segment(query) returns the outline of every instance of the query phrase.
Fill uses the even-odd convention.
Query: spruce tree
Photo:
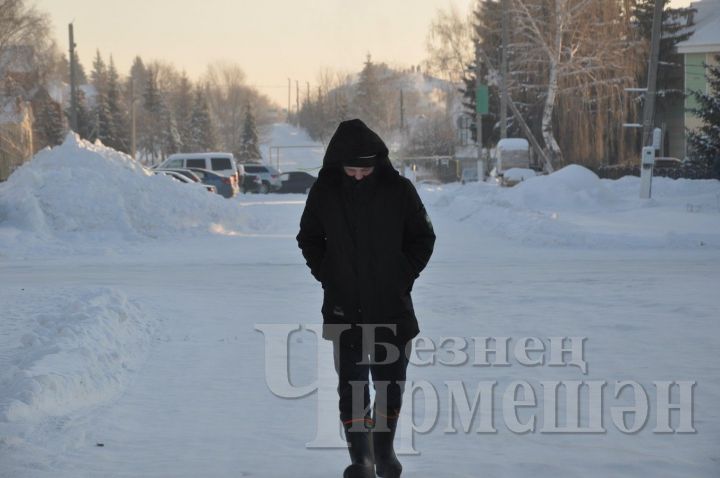
[[[690,132],[688,137],[694,158],[710,166],[715,177],[720,177],[720,126],[720,80],[720,55],[716,55],[717,65],[705,65],[707,70],[706,77],[709,85],[708,92],[696,91],[690,92],[700,107],[689,110],[703,121],[703,126],[696,130]]]
[[[162,128],[161,129],[160,142],[161,154],[163,158],[180,151],[182,146],[182,143],[175,118],[169,107],[163,102],[161,102],[161,110],[160,115]]]
[[[382,89],[378,75],[378,67],[372,61],[369,54],[358,79],[353,106],[359,118],[366,122],[371,128],[376,129],[382,134],[386,132],[383,119],[384,105]]]
[[[92,141],[99,139],[104,145],[109,146],[112,142],[115,135],[114,127],[108,104],[108,100],[105,93],[98,93],[95,99],[96,103],[93,109],[93,114],[94,118],[93,125],[89,139]]]
[[[199,87],[196,89],[191,120],[191,133],[190,152],[195,152],[212,151],[215,147],[215,137],[208,104],[203,88]]]
[[[238,154],[238,159],[243,162],[260,161],[261,159],[261,154],[259,148],[259,144],[257,129],[252,107],[249,102],[246,107],[246,111],[241,142],[241,148]]]
[[[92,133],[93,127],[91,114],[88,109],[86,104],[85,95],[81,88],[76,89],[77,119],[77,127],[74,132],[84,139],[89,139]],[[65,113],[68,120],[72,117],[69,105]]]
[[[96,56],[93,62],[93,69],[91,73],[91,77],[92,83],[98,93],[105,93],[107,84],[107,68],[103,59],[98,49],[96,52]]]
[[[162,109],[160,92],[158,88],[157,77],[157,70],[152,69],[147,71],[146,81],[143,96],[143,107],[145,114],[145,122],[141,136],[141,146],[151,157],[153,162],[161,156],[161,136],[162,124],[161,111]]]
[[[34,123],[34,127],[40,142],[38,146],[43,147],[48,146],[52,147],[62,143],[64,135],[64,128],[62,116],[62,110],[59,104],[55,102],[48,96],[39,104],[39,110],[36,115],[36,119]]]
[[[496,68],[500,67],[502,46],[501,37],[501,3],[496,0],[488,0],[483,2],[479,2],[473,14],[474,44],[476,55],[483,59],[487,56]],[[489,114],[483,116],[483,145],[491,144],[499,139],[499,129],[493,128],[499,118],[500,103],[498,87],[492,84],[489,88]],[[464,87],[462,91],[464,98],[463,104],[469,116],[474,119],[476,104],[476,90],[477,80],[476,75],[477,69],[474,62],[468,69],[468,74],[464,80]],[[489,67],[485,61],[481,61],[480,76],[480,84],[488,84]],[[471,135],[474,140],[477,136],[477,126],[473,123],[471,127]],[[513,137],[518,132],[509,130],[508,134]]]
[[[173,110],[182,146],[186,151],[192,140],[192,132],[191,121],[193,109],[193,86],[187,75],[183,72],[178,83],[177,92],[174,96]]]
[[[107,90],[106,94],[109,117],[113,127],[112,137],[109,138],[107,145],[119,151],[129,153],[130,147],[129,130],[126,112],[122,105],[122,101],[119,77],[111,55],[107,72]]]

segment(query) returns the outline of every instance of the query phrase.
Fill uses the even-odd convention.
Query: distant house
[[[691,4],[691,7],[697,10],[693,17],[694,23],[694,33],[686,40],[677,44],[677,51],[684,55],[684,83],[686,92],[695,91],[708,92],[705,64],[716,64],[715,56],[720,54],[720,0],[703,0]],[[694,98],[688,94],[684,106],[684,126],[686,130],[691,130],[701,126],[701,120],[687,110],[698,107]],[[683,156],[687,156],[687,134],[683,142]]]

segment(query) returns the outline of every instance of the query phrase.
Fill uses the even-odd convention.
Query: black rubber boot
[[[394,450],[393,444],[398,422],[398,418],[393,418],[381,417],[375,416],[375,427],[372,432],[372,440],[377,476],[385,478],[399,478],[402,472],[402,466],[397,457]]]
[[[344,470],[343,478],[375,478],[373,454],[370,431],[366,427],[364,422],[360,430],[351,430],[352,424],[344,424],[345,435],[352,464]],[[357,429],[358,424],[354,425]]]

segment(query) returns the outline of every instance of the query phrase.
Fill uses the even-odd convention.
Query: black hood
[[[376,172],[394,171],[388,157],[388,148],[380,137],[358,118],[341,122],[330,140],[323,159],[323,165],[319,174],[320,178],[332,171],[339,171],[345,159],[371,156],[376,155]]]

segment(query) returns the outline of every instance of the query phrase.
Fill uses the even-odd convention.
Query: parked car
[[[209,170],[200,168],[192,168],[188,168],[189,169],[199,176],[203,184],[206,184],[215,186],[217,193],[226,198],[231,198],[235,196],[239,193],[239,188],[236,182],[232,181],[230,177],[221,175]]]
[[[295,171],[281,174],[281,178],[282,184],[278,192],[283,193],[308,193],[311,187],[317,178],[309,173],[302,171]]]
[[[159,175],[163,175],[168,176],[177,181],[197,187],[201,187],[207,191],[214,193],[217,193],[216,187],[212,185],[207,185],[202,183],[198,181],[193,180],[187,176],[175,171],[167,170],[155,170],[153,174]]]
[[[244,193],[257,193],[261,192],[262,186],[262,181],[260,176],[252,174],[245,173],[243,176],[243,180],[241,184],[241,191]]]
[[[185,169],[196,168],[208,170],[225,177],[231,178],[236,184],[240,183],[238,175],[237,163],[234,158],[233,154],[220,152],[206,152],[202,153],[179,153],[171,155],[162,163],[156,169]]]
[[[190,170],[186,169],[169,169],[159,168],[154,171],[169,171],[181,174],[194,182],[201,182],[200,177]]]
[[[682,167],[683,161],[677,158],[669,157],[656,157],[654,163],[654,167],[659,168],[677,168]]]
[[[280,189],[282,185],[282,181],[280,177],[280,172],[272,166],[260,164],[256,164],[244,163],[244,169],[246,174],[258,175],[260,177],[262,184],[259,192],[263,193],[274,192]]]

